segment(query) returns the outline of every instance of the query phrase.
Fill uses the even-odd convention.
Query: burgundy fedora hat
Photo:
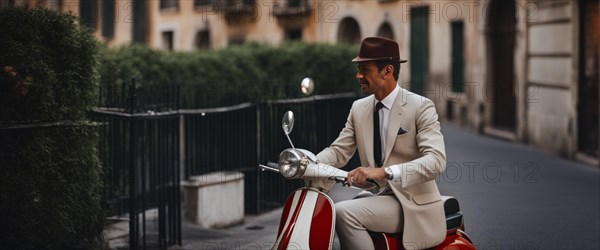
[[[408,61],[400,58],[399,49],[397,42],[388,39],[376,37],[367,37],[362,41],[358,57],[354,58],[351,62],[355,62],[374,61],[378,60],[389,61],[398,61],[403,64]]]

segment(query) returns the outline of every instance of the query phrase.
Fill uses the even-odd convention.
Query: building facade
[[[223,48],[233,43],[258,42],[278,45],[287,40],[333,43],[358,43],[367,36],[387,37],[399,43],[402,56],[410,60],[402,66],[400,81],[402,86],[433,100],[443,121],[516,142],[523,142],[552,153],[598,165],[599,147],[599,66],[598,51],[600,50],[598,0],[464,0],[449,1],[435,0],[155,0],[3,0],[1,5],[21,5],[33,7],[45,7],[74,13],[82,18],[82,22],[95,30],[95,36],[113,46],[136,42],[164,50],[191,51]]]

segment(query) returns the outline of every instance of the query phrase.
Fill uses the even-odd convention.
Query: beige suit
[[[443,173],[446,164],[445,147],[433,101],[401,88],[391,109],[387,134],[387,143],[385,149],[383,167],[394,165],[401,169],[401,182],[389,181],[382,183],[382,194],[391,190],[400,202],[404,216],[403,237],[403,246],[408,249],[420,249],[432,247],[439,244],[444,240],[446,232],[445,218],[440,194],[435,181],[435,177]],[[339,136],[332,144],[317,155],[318,161],[338,167],[344,166],[357,150],[362,166],[375,166],[373,151],[373,114],[376,101],[373,95],[354,101],[346,124]],[[399,135],[400,128],[408,132]],[[380,222],[385,224],[385,219]]]

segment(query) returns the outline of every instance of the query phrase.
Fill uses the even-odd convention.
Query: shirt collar
[[[396,98],[398,93],[399,93],[399,89],[400,89],[398,85],[396,85],[393,91],[389,94],[381,101],[385,108],[386,108],[391,110],[391,108]]]

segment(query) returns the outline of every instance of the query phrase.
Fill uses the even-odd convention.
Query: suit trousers
[[[403,214],[401,205],[397,198],[392,194],[388,195],[379,195],[339,202],[335,204],[336,214],[336,232],[340,241],[341,249],[374,249],[373,243],[367,231],[390,233],[397,233],[403,230]]]

